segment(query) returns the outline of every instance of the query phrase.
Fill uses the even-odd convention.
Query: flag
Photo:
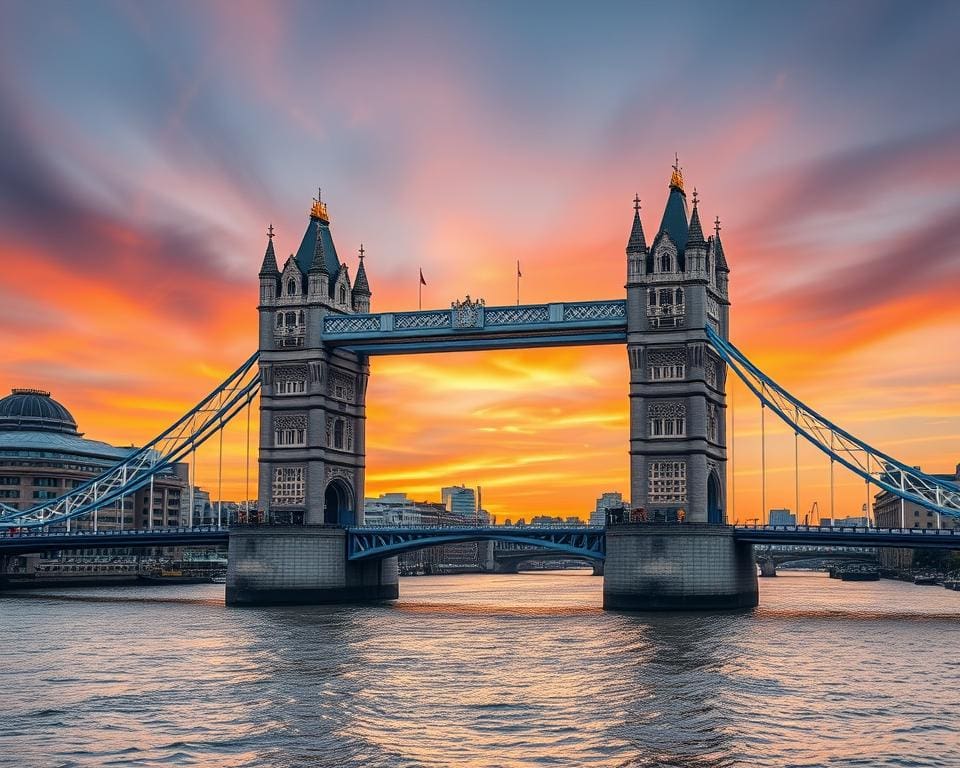
[[[419,278],[420,284],[425,286],[427,284],[425,280],[422,272],[422,268],[420,269]]]
[[[522,273],[521,273],[519,261],[517,261],[517,276],[518,278],[522,277]]]

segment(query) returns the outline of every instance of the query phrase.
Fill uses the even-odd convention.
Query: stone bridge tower
[[[641,222],[639,200],[635,200],[635,215],[627,249],[627,344],[630,373],[630,436],[631,498],[634,507],[644,507],[652,519],[673,519],[682,510],[688,521],[719,523],[726,521],[725,364],[710,350],[705,329],[708,325],[726,339],[729,319],[728,269],[719,235],[719,220],[713,235],[704,240],[696,190],[689,216],[681,169],[675,163],[669,187],[669,195],[660,226],[648,249]]]
[[[370,312],[371,293],[364,266],[362,246],[356,279],[351,282],[347,265],[339,260],[330,229],[327,205],[318,199],[313,202],[307,227],[296,253],[289,256],[280,269],[276,260],[272,226],[260,273],[259,332],[261,383],[261,414],[259,464],[259,501],[264,520],[275,523],[348,525],[361,522],[364,483],[365,397],[369,368],[365,356],[326,348],[321,337],[324,316]]]
[[[627,346],[630,375],[630,449],[632,506],[645,508],[649,522],[608,527],[606,538],[604,607],[613,609],[642,610],[725,609],[753,607],[758,603],[757,576],[751,546],[735,540],[733,529],[727,526],[725,407],[726,366],[710,349],[706,331],[709,326],[725,339],[729,328],[728,268],[719,235],[719,220],[711,238],[704,239],[696,190],[689,215],[680,165],[674,164],[663,221],[648,248],[640,219],[638,200],[627,250]]]

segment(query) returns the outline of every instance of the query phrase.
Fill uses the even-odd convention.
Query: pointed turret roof
[[[362,243],[359,252],[359,265],[358,270],[353,287],[353,295],[359,294],[368,296],[372,295],[370,290],[363,259],[365,252]]]
[[[274,233],[272,223],[268,229],[268,243],[260,270],[259,277],[279,275],[279,271],[273,244],[273,239]]]
[[[716,266],[718,270],[729,272],[729,268],[725,256],[720,236],[720,221],[718,216],[715,221],[715,252]]]
[[[669,187],[670,191],[657,237],[664,233],[668,234],[670,238],[681,254],[685,248],[688,237],[688,218],[686,200],[683,184],[682,170],[675,161]]]
[[[329,274],[327,269],[323,243],[322,228],[318,226],[315,233],[315,242],[312,262],[309,268],[309,273],[314,273]]]
[[[628,244],[626,250],[627,254],[636,253],[646,253],[647,247],[641,221],[639,214],[640,206],[639,196],[635,196],[634,201],[634,206],[635,214]]]
[[[330,222],[326,203],[322,203],[319,199],[314,199],[310,211],[310,218],[300,245],[296,253],[296,258],[302,272],[307,273],[313,264],[318,233],[322,240],[322,247],[326,272],[334,278],[339,270],[340,264],[329,226]]]
[[[693,199],[693,210],[689,224],[687,246],[705,247],[706,243],[704,239],[698,211],[698,198],[696,190],[694,188]]]

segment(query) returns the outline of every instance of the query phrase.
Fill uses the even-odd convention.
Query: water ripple
[[[122,588],[3,597],[0,627],[0,678],[5,726],[0,732],[0,766],[355,766],[393,768],[409,766],[595,766],[705,768],[740,766],[960,766],[960,661],[954,653],[960,636],[960,594],[894,582],[843,584],[812,574],[762,581],[761,608],[748,613],[636,615],[600,611],[602,580],[577,572],[404,579],[401,601],[393,606],[226,610],[220,587],[201,585],[165,590]]]

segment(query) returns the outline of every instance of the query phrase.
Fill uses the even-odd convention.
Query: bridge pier
[[[766,559],[759,562],[760,570],[760,577],[773,577],[777,576],[776,565],[775,561],[771,559]]]
[[[593,574],[595,576],[604,576],[604,560],[596,560],[592,562]]]
[[[338,527],[315,525],[311,526],[282,526],[235,528],[230,532],[226,594],[226,605],[258,605],[352,603],[398,599],[398,570],[396,557],[360,562],[347,561],[346,531]]]
[[[735,541],[733,527],[724,525],[687,523],[683,524],[645,524],[609,526],[606,533],[606,552],[604,583],[604,608],[641,611],[734,609],[755,607],[758,603],[757,573],[751,545]]]

